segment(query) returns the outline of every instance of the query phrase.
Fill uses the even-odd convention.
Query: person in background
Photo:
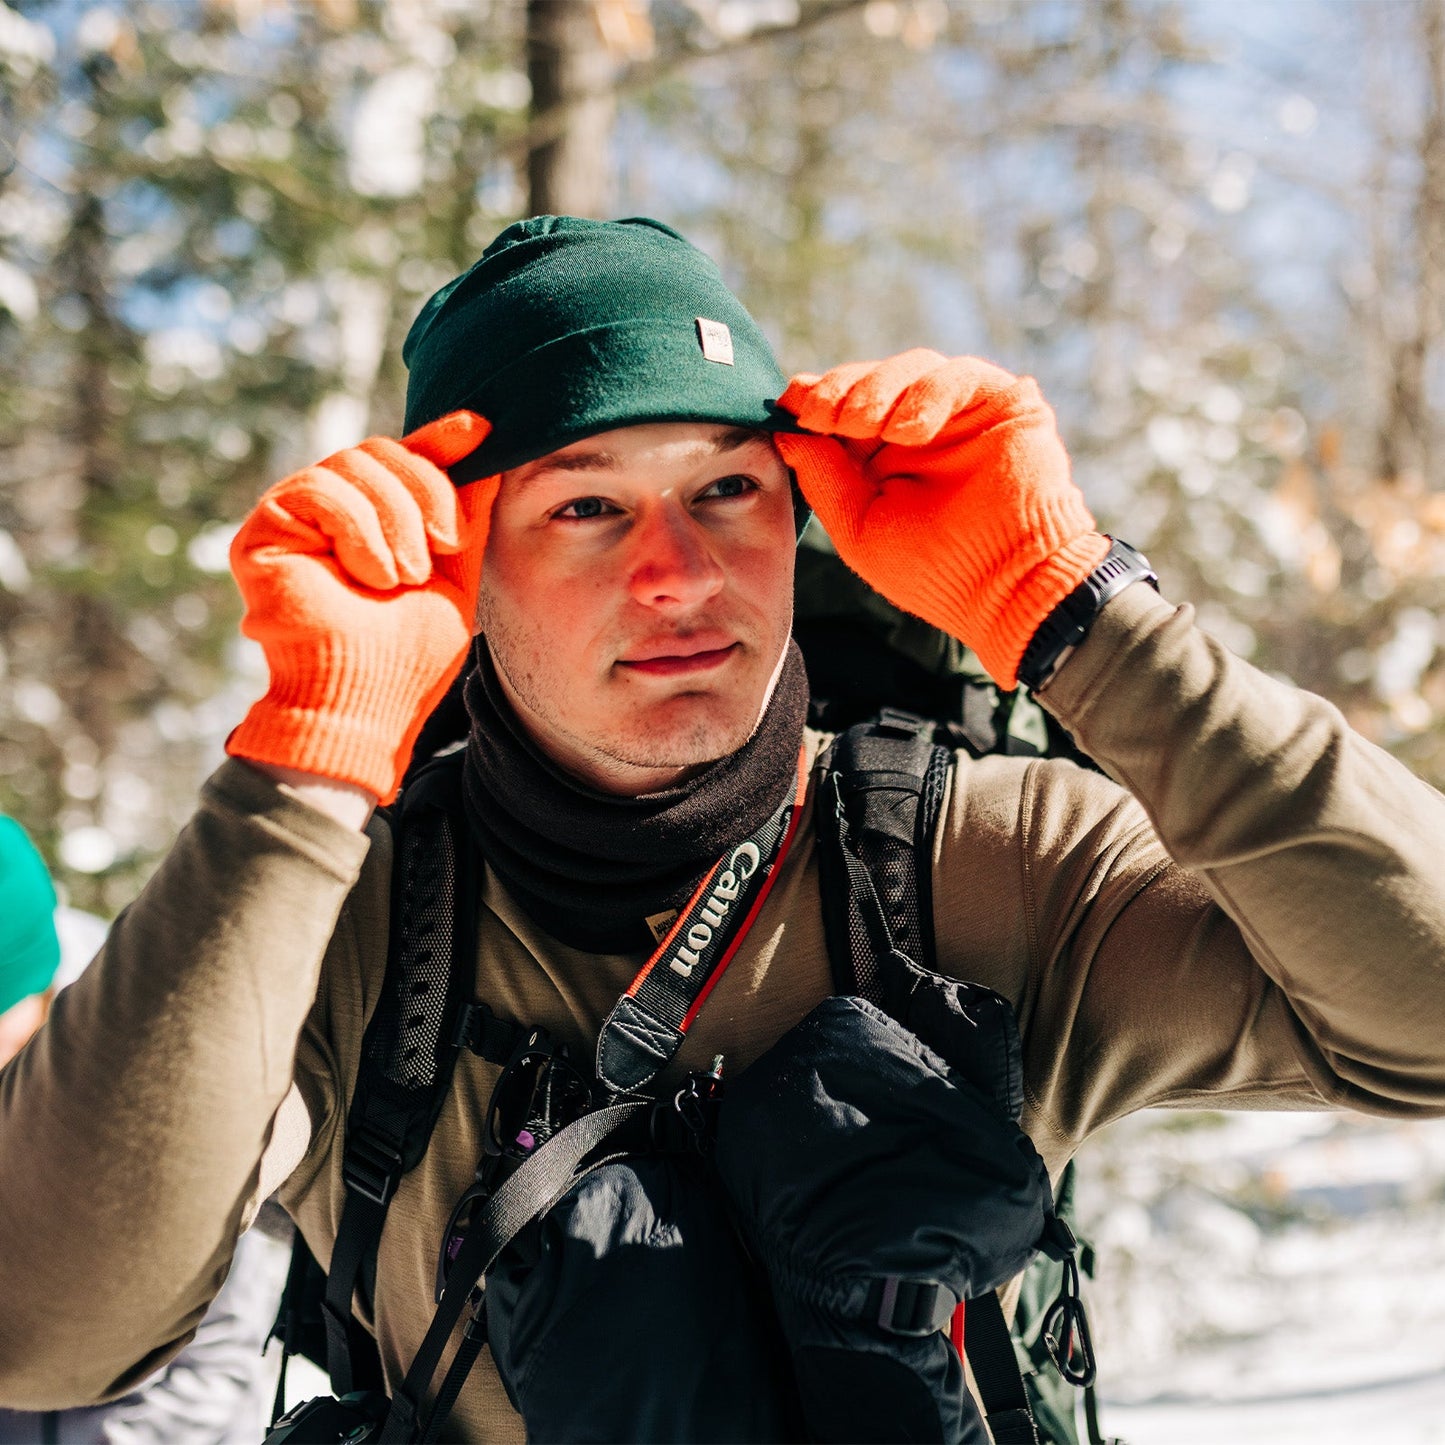
[[[0,1066],[10,1061],[45,1020],[53,994],[53,983],[62,958],[56,922],[56,894],[44,861],[21,826],[11,818],[0,815]]]
[[[104,1405],[58,1411],[0,1411],[0,1445],[243,1445],[253,1445],[263,1432],[274,1384],[274,1366],[261,1355],[276,1310],[288,1260],[290,1226],[273,1205],[240,1240],[230,1274],[190,1345],[165,1368],[124,1397]],[[56,995],[79,976],[104,941],[107,925],[90,913],[57,905],[55,890],[43,859],[19,823],[0,815],[0,1066],[16,1057],[45,1021]]]

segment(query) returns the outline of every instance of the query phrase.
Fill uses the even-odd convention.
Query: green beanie
[[[33,994],[42,993],[51,983],[60,962],[60,950],[54,920],[56,897],[46,866],[24,830],[11,818],[0,815],[0,1014]]]
[[[474,410],[493,424],[487,441],[450,473],[458,484],[514,467],[600,431],[646,421],[701,421],[777,430],[794,430],[792,419],[773,405],[786,384],[767,342],[755,322],[727,288],[715,263],[669,227],[644,217],[608,222],[544,215],[512,225],[498,236],[472,268],[430,298],[410,330],[403,352],[409,371],[405,427],[408,432],[457,408]]]

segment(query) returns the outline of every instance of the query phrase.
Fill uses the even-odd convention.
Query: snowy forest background
[[[981,354],[1041,379],[1097,516],[1150,553],[1167,588],[1242,656],[1337,701],[1354,724],[1438,786],[1445,785],[1445,11],[1441,0],[956,0],[129,0],[0,0],[0,809],[20,818],[46,851],[69,902],[110,917],[130,898],[190,811],[197,786],[265,676],[258,653],[240,638],[225,550],[237,522],[268,482],[367,433],[399,428],[404,384],[399,342],[421,302],[511,220],[533,211],[658,215],[715,253],[793,371],[917,345]],[[1084,1195],[1103,1253],[1098,1293],[1108,1397],[1261,1398],[1253,1423],[1141,1405],[1117,1415],[1135,1443],[1254,1439],[1331,1441],[1357,1385],[1374,1421],[1339,1439],[1445,1440],[1445,1133],[1361,1120],[1186,1117],[1135,1120],[1094,1151]]]

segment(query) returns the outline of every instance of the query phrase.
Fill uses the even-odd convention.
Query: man
[[[340,1144],[361,1038],[385,968],[391,836],[370,814],[395,793],[419,729],[465,659],[474,615],[481,626],[467,679],[467,814],[485,859],[476,994],[507,1020],[544,1027],[588,1056],[603,1020],[653,949],[649,923],[678,909],[711,863],[802,787],[802,823],[765,903],[673,1066],[745,1068],[831,992],[816,876],[812,795],[823,740],[805,729],[806,682],[788,635],[796,479],[847,562],[893,601],[967,642],[1005,687],[1025,668],[1046,705],[1118,782],[1043,760],[958,758],[941,818],[932,887],[939,966],[1010,998],[1023,1028],[1026,1127],[1053,1173],[1107,1121],[1151,1104],[1358,1108],[1407,1118],[1445,1106],[1445,889],[1437,869],[1445,800],[1347,728],[1336,710],[1235,660],[1147,585],[1127,585],[1069,629],[1070,597],[1111,552],[1074,486],[1050,413],[1034,386],[985,363],[920,352],[782,382],[763,340],[707,260],[664,227],[541,218],[506,231],[473,270],[432,299],[409,338],[408,438],[367,442],[273,487],[238,534],[232,560],[272,676],[172,853],[113,932],[102,963],[59,1001],[47,1028],[4,1076],[0,1146],[0,1398],[38,1406],[117,1393],[178,1348],[203,1312],[254,1205],[274,1188],[324,1261],[343,1205]],[[430,1147],[393,1199],[377,1262],[373,1328],[392,1384],[408,1366],[431,1317],[438,1245],[454,1202],[471,1179],[496,1068],[468,1055],[461,1062]],[[484,1355],[457,1405],[451,1429],[467,1440],[519,1439],[521,1427]],[[1110,576],[1131,583],[1148,569],[1115,556]]]

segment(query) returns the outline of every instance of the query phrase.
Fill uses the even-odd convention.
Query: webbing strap
[[[391,1198],[404,1173],[420,1159],[448,1090],[458,1049],[470,1041],[457,1037],[470,951],[475,937],[475,867],[455,776],[461,754],[435,760],[410,782],[393,826],[395,845],[391,926],[383,991],[364,1036],[356,1085],[346,1123],[343,1156],[345,1195],[327,1275],[323,1306],[328,1374],[338,1397],[357,1388],[361,1350],[374,1362],[375,1346],[351,1317],[357,1285],[373,1264]]]
[[[994,1445],[1039,1445],[1039,1438],[1034,1420],[1028,1408],[989,1413],[987,1417],[990,1432]]]
[[[852,829],[846,813],[846,801],[840,776],[834,773],[833,782],[838,813],[839,843],[848,880],[849,889],[868,935],[874,959],[879,959],[897,952],[890,927],[872,875],[859,856],[852,838]]]
[[[282,1345],[281,1356],[269,1429],[273,1429],[285,1410],[286,1388],[289,1359],[296,1353],[301,1298],[307,1275],[314,1264],[298,1230],[294,1233],[291,1257],[276,1320],[266,1344],[279,1333]]]
[[[890,709],[877,722],[857,725],[835,739],[826,772],[828,786],[818,813],[819,861],[825,928],[837,990],[885,1005],[885,982],[879,953],[894,948],[925,969],[933,966],[931,843],[949,763],[948,750],[933,743],[934,724]]]
[[[587,1114],[565,1128],[537,1150],[498,1188],[468,1233],[448,1273],[440,1304],[393,1402],[379,1438],[381,1445],[403,1445],[413,1439],[423,1399],[448,1341],[469,1300],[472,1289],[516,1235],[534,1219],[549,1211],[576,1182],[582,1162],[627,1126],[646,1117],[654,1105],[651,1100],[632,1100]],[[454,1398],[461,1385],[447,1378],[437,1399]],[[471,1352],[464,1368],[469,1370],[476,1353]]]
[[[379,1237],[386,1213],[386,1200],[368,1197],[348,1187],[345,1197],[327,1275],[322,1311],[326,1334],[327,1366],[332,1389],[338,1398],[351,1392],[355,1386],[352,1345],[352,1299],[363,1258],[367,1250]]]
[[[1029,1405],[1011,1335],[996,1292],[990,1291],[967,1304],[965,1347],[995,1445],[1039,1445],[1038,1435]]]
[[[466,1049],[487,1062],[500,1066],[506,1065],[513,1056],[518,1046],[532,1032],[523,1026],[497,1016],[485,1002],[474,1000],[460,1008],[452,1040],[454,1046]]]
[[[449,1417],[462,1387],[487,1341],[484,1306],[467,1324],[464,1330],[463,1339],[445,1377],[426,1427],[421,1437],[422,1445],[429,1445],[438,1440],[442,1429]]]

